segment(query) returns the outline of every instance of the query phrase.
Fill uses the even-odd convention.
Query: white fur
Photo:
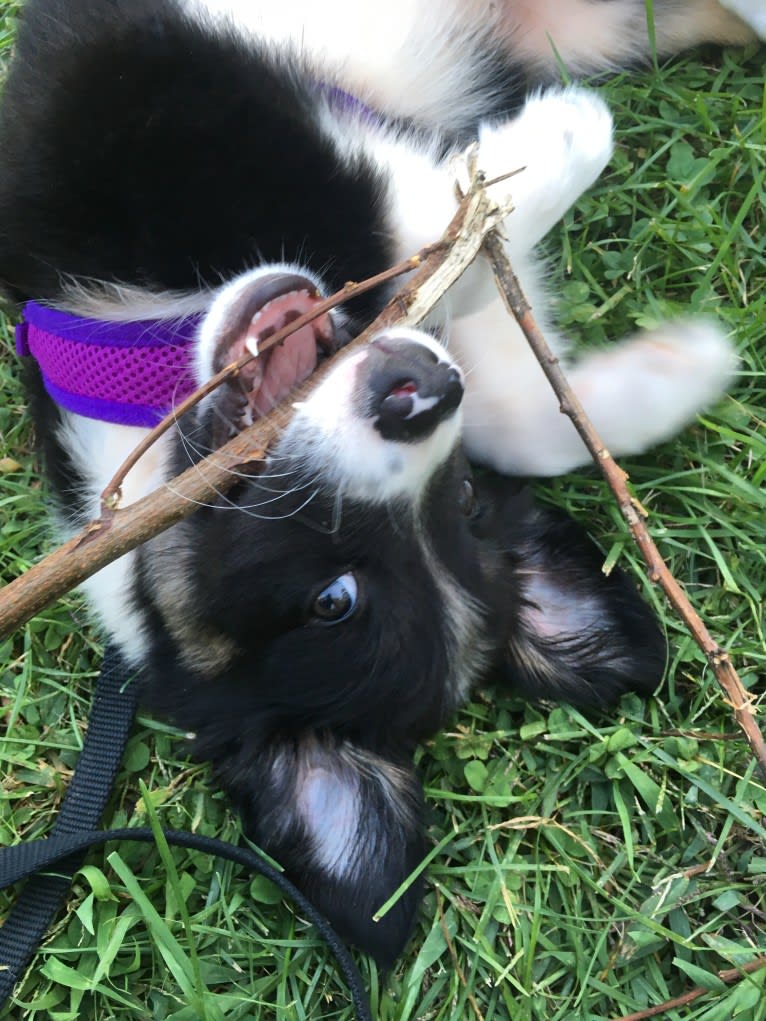
[[[325,77],[338,81],[369,104],[400,116],[412,116],[455,128],[476,118],[474,88],[477,58],[486,40],[503,40],[515,57],[547,69],[554,77],[560,61],[574,75],[612,68],[649,55],[649,32],[644,0],[493,0],[389,0],[385,4],[345,0],[259,2],[255,0],[180,0],[181,5],[196,19],[228,27],[273,44],[290,47]],[[764,38],[764,0],[688,0],[682,3],[656,3],[653,32],[658,53],[667,54],[707,41],[742,44],[754,33]]]
[[[88,491],[85,495],[90,509],[87,516],[92,519],[99,516],[101,494],[120,466],[147,433],[145,429],[96,421],[63,411],[62,439],[77,469],[88,482]],[[102,625],[114,638],[130,661],[137,662],[144,651],[143,614],[133,604],[130,582],[135,554],[131,552],[103,568],[83,583],[83,588]],[[123,481],[121,506],[127,506],[163,485],[166,474],[164,468],[171,437],[165,435],[141,459]],[[81,522],[64,522],[64,532],[73,533]]]
[[[762,0],[720,0],[721,5],[734,13],[753,29],[760,39],[766,40],[766,3]]]
[[[641,453],[678,432],[703,407],[713,402],[733,375],[736,363],[730,346],[714,323],[687,321],[669,325],[657,331],[639,335],[595,353],[590,353],[566,371],[570,382],[611,453]],[[469,376],[469,385],[464,402],[464,443],[469,456],[511,474],[552,475],[570,471],[587,460],[587,451],[570,421],[560,412],[559,405],[536,359],[523,346],[525,342],[518,325],[509,322],[504,308],[494,307],[452,326],[453,350],[460,335],[485,338]],[[545,338],[562,356],[567,348],[551,325]],[[503,348],[503,329],[508,348],[516,346],[518,357],[508,357]]]
[[[373,826],[375,817],[369,806],[370,785],[374,786],[377,797],[383,803],[391,824],[406,830],[412,828],[417,816],[417,805],[412,798],[411,774],[386,759],[345,741],[337,745],[325,746],[312,737],[305,737],[297,756],[297,768],[294,779],[295,805],[301,828],[307,836],[318,864],[327,876],[337,881],[353,876],[365,859],[377,855],[384,860],[390,835],[386,828]],[[277,782],[286,771],[285,752],[280,752],[272,764],[271,773]],[[288,829],[292,821],[288,814],[274,820],[275,827]]]
[[[493,10],[488,4],[479,15],[463,0],[392,0],[384,5],[356,0],[257,2],[250,0],[180,0],[180,4],[194,19],[232,29],[273,46],[286,47],[316,71],[317,80],[337,83],[371,106],[405,118],[409,116],[455,128],[475,120],[480,110],[474,92],[478,63],[483,58],[480,43],[491,36],[494,22]]]
[[[354,853],[359,824],[358,789],[354,774],[350,772],[339,775],[331,769],[318,765],[303,764],[297,785],[298,793],[297,808],[303,824],[310,835],[316,859],[325,872],[337,879],[341,879],[355,867]]]

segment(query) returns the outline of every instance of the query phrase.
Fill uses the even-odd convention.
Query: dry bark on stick
[[[711,989],[696,987],[685,994],[652,1007],[620,1017],[615,1021],[644,1021],[688,1005],[701,997],[711,994]],[[727,969],[716,973],[717,979],[726,984],[732,984],[741,979],[748,974],[752,974],[766,967],[766,957],[759,957],[738,968]]]
[[[331,369],[335,359],[329,359],[307,381],[270,413],[212,454],[157,491],[125,508],[106,509],[100,518],[90,523],[84,530],[0,591],[0,638],[5,637],[37,613],[103,567],[184,518],[228,488],[235,481],[237,472],[252,471],[293,414],[293,404],[304,399]],[[441,240],[430,251],[409,283],[393,298],[373,324],[341,352],[366,343],[373,334],[393,325],[414,325],[422,320],[477,256],[486,233],[499,224],[510,208],[495,205],[477,179],[459,207]]]
[[[678,582],[671,573],[644,524],[638,503],[628,490],[627,475],[614,460],[590,421],[560,367],[558,360],[547,344],[532,315],[530,307],[522,292],[497,231],[489,232],[484,245],[502,296],[510,312],[516,319],[559,400],[561,412],[570,418],[610,488],[648,567],[649,580],[659,584],[704,654],[719,683],[754,754],[762,774],[766,779],[766,743],[755,719],[753,701],[744,688],[727,652],[714,640]]]

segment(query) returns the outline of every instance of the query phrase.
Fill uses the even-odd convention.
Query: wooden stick
[[[498,225],[509,211],[509,207],[499,207],[489,198],[477,177],[441,239],[429,251],[410,282],[391,301],[372,325],[337,355],[323,363],[312,376],[266,416],[174,480],[126,508],[109,509],[69,541],[0,591],[0,637],[5,637],[51,603],[103,567],[184,518],[232,485],[241,471],[252,472],[291,418],[294,404],[305,399],[314,387],[332,370],[336,358],[368,341],[374,334],[394,325],[415,325],[427,315],[478,254],[487,231]]]
[[[671,1010],[688,1005],[700,997],[714,993],[714,990],[696,987],[685,994],[652,1007],[620,1017],[614,1021],[645,1021]],[[745,975],[758,971],[766,966],[766,957],[760,957],[740,967],[716,972],[716,977],[721,981],[727,984],[732,984]]]
[[[671,573],[645,526],[638,501],[630,494],[627,485],[627,474],[614,460],[588,418],[580,402],[567,381],[556,357],[547,344],[537,324],[508,259],[500,236],[495,230],[486,237],[484,247],[506,306],[516,319],[558,398],[561,412],[570,418],[610,488],[648,567],[648,577],[654,583],[658,583],[704,653],[755,756],[761,772],[766,780],[766,744],[754,716],[753,701],[744,688],[727,652],[714,640],[678,582]]]

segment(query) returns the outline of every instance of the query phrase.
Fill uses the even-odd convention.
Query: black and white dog
[[[567,345],[545,317],[545,284],[532,249],[607,164],[613,143],[610,115],[596,95],[574,87],[538,92],[521,104],[524,88],[554,78],[558,59],[575,71],[594,71],[647,55],[644,0],[504,0],[390,0],[383,8],[356,0],[30,0],[25,8],[0,123],[0,280],[9,296],[27,305],[18,343],[30,357],[33,405],[62,518],[70,529],[97,514],[99,492],[145,430],[175,398],[348,280],[365,278],[437,239],[455,210],[455,155],[473,138],[488,179],[525,168],[494,189],[516,205],[507,222],[508,252],[549,338],[563,355]],[[146,665],[146,702],[195,734],[195,753],[210,760],[257,842],[278,859],[345,936],[387,963],[403,948],[419,898],[415,883],[377,925],[371,916],[422,859],[421,791],[412,767],[413,746],[443,724],[478,680],[499,677],[527,695],[603,705],[631,687],[648,692],[661,680],[665,648],[650,614],[619,571],[603,577],[598,552],[569,520],[538,506],[508,475],[550,475],[583,463],[585,452],[497,297],[486,266],[477,263],[450,291],[425,332],[395,328],[342,360],[298,411],[258,477],[243,477],[225,497],[90,579],[86,589],[107,631],[132,661]],[[570,378],[612,451],[634,453],[670,436],[724,389],[733,364],[729,345],[712,325],[689,322],[628,340],[573,365]],[[176,434],[144,457],[125,482],[125,503],[144,495],[281,400],[333,348],[368,324],[391,293],[383,288],[305,327],[182,420]],[[736,43],[764,33],[764,9],[757,0],[654,0],[657,46],[664,52],[705,40]],[[467,458],[490,468],[473,481]]]

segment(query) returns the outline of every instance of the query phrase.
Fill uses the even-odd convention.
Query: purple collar
[[[337,86],[322,82],[318,82],[316,86],[320,94],[324,96],[330,106],[351,116],[356,117],[369,124],[380,125],[383,120],[381,114],[369,106],[357,97]]]
[[[18,355],[34,357],[40,368],[46,392],[62,407],[79,415],[122,425],[152,427],[198,387],[194,377],[192,344],[201,317],[193,316],[170,323],[158,320],[111,322],[79,317],[30,301],[23,308],[23,320],[16,328],[16,348]],[[317,88],[332,107],[369,123],[381,123],[381,116],[355,96],[330,83],[317,83]]]
[[[24,321],[16,327],[16,351],[21,356],[32,356],[39,363],[46,392],[62,407],[79,415],[123,425],[152,427],[196,388],[193,367],[193,342],[200,317],[190,317],[170,323],[156,320],[128,322],[109,322],[79,317],[29,301],[23,308]]]

